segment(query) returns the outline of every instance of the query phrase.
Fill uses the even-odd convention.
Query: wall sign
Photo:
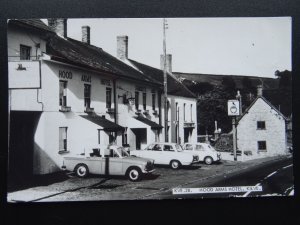
[[[70,79],[72,79],[72,72],[70,71],[59,70],[59,78]]]
[[[146,88],[141,86],[136,86],[136,91],[139,91],[146,92]]]
[[[228,100],[227,107],[228,105],[228,116],[238,116],[240,115],[239,102],[238,100]]]
[[[108,86],[111,86],[111,84],[110,80],[106,79],[101,79],[101,84]]]
[[[81,80],[81,81],[86,82],[92,83],[91,82],[91,76],[89,75],[82,75]]]

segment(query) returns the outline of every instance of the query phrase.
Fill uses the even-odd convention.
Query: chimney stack
[[[89,44],[90,44],[90,27],[88,26],[82,26],[82,42]]]
[[[128,59],[128,36],[117,36],[117,58],[121,59],[122,60]]]
[[[170,73],[172,73],[172,55],[170,54],[166,54],[166,71]],[[165,69],[164,68],[164,55],[160,55],[160,60],[161,70]]]
[[[66,38],[67,36],[67,19],[61,18],[53,18],[55,19],[51,18],[53,19],[48,19],[48,23],[49,27],[50,27],[58,34]]]
[[[257,97],[261,97],[263,93],[263,86],[262,85],[258,85],[257,88]]]

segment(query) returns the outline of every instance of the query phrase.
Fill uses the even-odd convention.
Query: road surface
[[[210,183],[203,185],[203,183],[194,183],[187,186],[181,188],[192,188],[215,187],[224,187],[247,186],[251,186],[262,187],[262,191],[231,192],[221,193],[203,193],[199,194],[195,193],[191,194],[173,194],[170,192],[160,193],[157,197],[161,199],[178,198],[187,199],[200,198],[210,198],[233,197],[244,197],[267,196],[284,196],[293,195],[294,191],[294,183],[292,158],[282,160],[265,164],[240,172],[229,175],[223,179],[219,179],[216,181],[211,181]]]

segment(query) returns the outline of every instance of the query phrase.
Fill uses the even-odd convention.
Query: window
[[[190,144],[188,144],[185,146],[185,150],[193,150],[193,146]]]
[[[98,129],[98,144],[101,144],[101,131],[102,130]]]
[[[67,127],[59,127],[59,152],[66,152],[67,150]]]
[[[109,144],[113,144],[115,141],[115,133],[113,132],[109,132]]]
[[[190,113],[191,117],[190,120],[192,123],[193,119],[192,115],[193,109],[193,105],[191,103],[190,108]]]
[[[122,137],[122,143],[123,145],[127,145],[128,144],[127,141],[128,143],[127,129],[129,128],[125,127],[125,130]]]
[[[20,60],[30,60],[31,47],[23,45],[20,45]]]
[[[106,88],[106,108],[110,109],[111,107],[111,99],[112,95],[111,97],[112,93],[112,89],[110,88]]]
[[[146,110],[146,93],[143,93],[143,109]]]
[[[59,84],[59,105],[62,106],[67,106],[67,81],[60,81]]]
[[[199,151],[204,151],[204,147],[201,145],[196,145],[196,150]]]
[[[156,94],[154,93],[152,93],[152,110],[155,110],[156,106]]]
[[[162,151],[162,146],[159,144],[155,144],[152,148],[153,151]]]
[[[186,104],[184,102],[183,109],[183,115],[184,119],[183,117],[184,121],[186,121],[186,116],[185,118],[186,115],[185,114]]]
[[[164,151],[174,151],[173,147],[171,146],[173,145],[164,145]]]
[[[87,84],[84,84],[84,105],[86,108],[90,108],[90,104],[91,92],[91,85]]]
[[[137,111],[139,108],[139,93],[137,90],[135,93],[135,107]]]
[[[266,145],[266,141],[258,141],[258,150],[261,151],[266,151],[267,149]]]
[[[257,129],[264,130],[262,129],[266,129],[265,122],[266,121],[257,121]]]

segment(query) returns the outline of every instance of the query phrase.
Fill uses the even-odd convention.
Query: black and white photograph
[[[57,18],[7,19],[8,98],[8,140],[7,203],[137,200],[195,199],[214,198],[292,198],[294,194],[293,155],[292,71],[292,17],[243,17],[95,18]]]

